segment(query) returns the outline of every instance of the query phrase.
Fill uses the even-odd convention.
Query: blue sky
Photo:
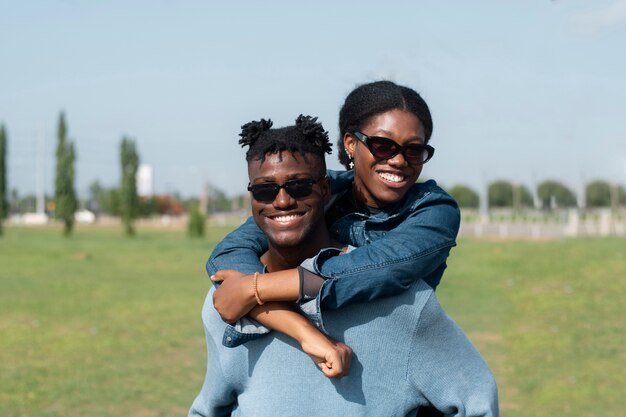
[[[60,111],[65,110],[70,133],[77,150],[77,190],[86,197],[89,184],[97,179],[107,187],[119,182],[119,144],[123,134],[135,138],[142,162],[153,165],[157,192],[179,191],[186,196],[199,194],[205,180],[232,195],[246,191],[247,175],[243,151],[237,144],[240,125],[253,119],[272,118],[277,126],[291,123],[301,113],[319,116],[335,141],[337,137],[337,113],[346,94],[359,83],[386,78],[418,89],[430,105],[435,125],[431,143],[438,151],[422,174],[446,186],[466,184],[478,189],[494,179],[505,179],[532,186],[543,179],[558,179],[576,190],[584,183],[598,178],[626,184],[626,0],[438,1],[318,1],[306,6],[290,1],[251,2],[81,1],[77,0],[19,2],[0,0],[0,120],[9,132],[9,186],[24,194],[35,192],[38,147],[43,145],[46,191],[52,193],[56,123]],[[329,156],[330,167],[339,168],[335,154]]]

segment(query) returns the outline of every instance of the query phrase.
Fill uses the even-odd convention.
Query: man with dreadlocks
[[[281,280],[263,281],[255,273],[246,286],[256,305],[248,316],[278,331],[271,337],[256,338],[236,347],[226,347],[228,325],[222,321],[213,304],[214,288],[207,295],[202,314],[207,339],[208,361],[205,382],[190,411],[189,416],[294,416],[303,414],[311,416],[333,415],[350,416],[413,416],[419,406],[432,403],[448,414],[460,416],[497,416],[497,390],[491,373],[478,353],[456,325],[441,309],[431,288],[420,279],[400,295],[352,305],[325,313],[325,326],[329,335],[343,342],[335,342],[322,334],[288,304],[275,301],[264,303],[263,296],[276,300],[272,294],[298,292],[300,288],[274,289]],[[323,155],[330,150],[327,134],[315,118],[300,116],[294,126],[272,129],[271,121],[250,122],[242,127],[241,144],[249,147],[247,158],[254,220],[268,237],[269,249],[260,257],[267,271],[274,272],[300,265],[311,269],[316,254],[338,254],[324,224],[324,204],[331,193]],[[351,368],[351,351],[347,344],[354,349],[355,355]]]

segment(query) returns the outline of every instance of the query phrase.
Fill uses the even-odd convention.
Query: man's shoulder
[[[351,304],[338,310],[327,310],[325,314],[327,318],[326,322],[329,323],[333,320],[340,320],[348,326],[361,323],[364,327],[380,327],[388,329],[406,329],[416,325],[425,306],[434,295],[433,289],[423,280],[418,279],[404,291],[396,295],[381,298],[365,302]],[[330,315],[336,316],[329,320]],[[368,328],[366,332],[373,330]]]

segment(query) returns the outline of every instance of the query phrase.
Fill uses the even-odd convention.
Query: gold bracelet
[[[256,299],[258,305],[263,305],[264,303],[261,299],[259,295],[258,290],[257,282],[259,273],[255,271],[253,281],[253,285],[254,295]]]

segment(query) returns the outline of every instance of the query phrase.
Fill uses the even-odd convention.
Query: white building
[[[139,166],[136,177],[138,195],[142,197],[151,197],[154,193],[154,180],[153,169],[151,165],[143,164]]]

